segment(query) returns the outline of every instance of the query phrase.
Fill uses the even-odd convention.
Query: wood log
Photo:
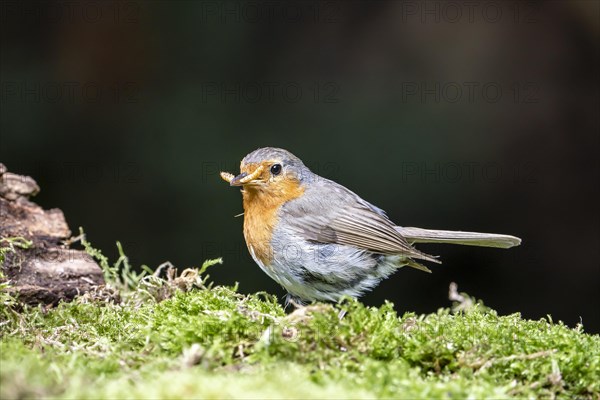
[[[19,237],[24,238],[32,244],[26,248],[12,246],[15,250],[7,251],[0,265],[5,280],[9,281],[9,290],[18,294],[18,301],[29,304],[43,304],[54,305],[61,301],[68,301],[105,283],[100,266],[84,251],[70,248],[66,240],[72,235],[61,210],[55,209],[45,210],[28,199],[36,194],[41,190],[33,178],[8,172],[6,167],[0,162],[0,247],[10,247],[10,240]]]

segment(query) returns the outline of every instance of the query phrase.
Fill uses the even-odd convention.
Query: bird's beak
[[[246,184],[250,184],[258,178],[260,177],[264,169],[262,165],[258,166],[253,172],[249,174],[245,172],[243,172],[237,176],[235,176],[232,174],[224,172],[221,172],[221,176],[225,181],[229,182],[230,186],[242,186]]]
[[[242,186],[244,181],[244,177],[245,178],[249,175],[245,172],[242,173],[236,176],[229,182],[230,184],[230,186]]]

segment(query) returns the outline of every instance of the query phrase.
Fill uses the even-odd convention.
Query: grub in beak
[[[222,172],[221,175],[222,179],[229,182],[231,186],[240,186],[251,183],[256,179],[261,176],[264,169],[262,165],[258,167],[253,172],[249,174],[245,172],[243,172],[237,176],[234,177],[233,174]]]

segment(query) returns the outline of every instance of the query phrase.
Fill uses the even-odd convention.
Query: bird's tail
[[[425,229],[410,227],[400,227],[398,226],[394,228],[410,243],[441,243],[465,245],[486,247],[507,248],[520,245],[521,239],[517,237],[509,235],[485,233],[456,231],[434,230]]]

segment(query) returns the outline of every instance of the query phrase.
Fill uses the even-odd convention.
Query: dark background
[[[322,2],[104,1],[32,2],[6,1],[2,3],[0,160],[12,171],[33,176],[43,188],[36,201],[46,208],[61,207],[74,232],[83,225],[91,241],[114,258],[116,240],[121,240],[134,263],[155,267],[166,259],[181,267],[198,266],[204,259],[223,256],[225,263],[210,270],[215,283],[230,285],[237,281],[243,293],[263,290],[280,295],[284,292],[252,262],[242,238],[241,195],[218,179],[218,170],[237,172],[241,157],[260,146],[280,146],[293,152],[317,172],[343,184],[386,211],[399,225],[515,234],[523,239],[523,246],[509,250],[423,245],[425,252],[441,255],[444,262],[431,275],[408,269],[400,271],[363,299],[374,306],[389,298],[399,311],[431,312],[449,305],[446,292],[450,281],[502,313],[522,312],[525,317],[536,319],[550,314],[572,326],[582,321],[587,331],[600,332],[599,294],[598,35],[599,7],[597,2],[452,2],[432,1]]]

